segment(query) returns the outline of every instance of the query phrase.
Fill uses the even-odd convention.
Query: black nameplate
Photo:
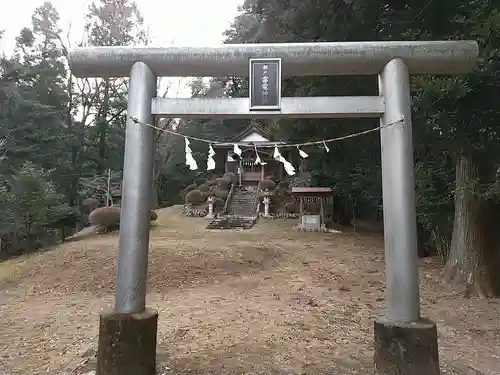
[[[281,104],[281,58],[257,58],[255,59],[250,59],[250,64],[249,81],[250,85],[249,89],[250,99],[250,110],[280,110]]]

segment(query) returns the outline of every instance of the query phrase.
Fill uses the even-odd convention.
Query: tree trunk
[[[153,175],[151,189],[151,204],[150,202],[151,207],[149,207],[153,210],[158,209],[159,207],[158,190],[157,186],[158,180],[157,165],[156,161],[153,161]]]
[[[72,113],[74,108],[73,76],[71,75],[67,82],[67,88],[69,96],[66,119],[68,134],[70,138],[71,149],[71,172],[72,176],[70,176],[69,181],[69,189],[68,200],[70,206],[74,206],[78,204],[79,177],[78,174],[78,153],[79,147],[75,145],[75,140],[77,136],[75,129],[75,123],[74,118]]]
[[[477,182],[483,182],[485,176],[480,164],[473,157],[461,156],[456,165],[456,187],[454,223],[449,257],[443,271],[443,281],[456,288],[463,289],[466,295],[475,295],[483,297],[496,296],[500,295],[500,284],[495,270],[498,258],[497,254],[498,244],[493,217],[493,203],[482,198],[472,187],[477,186]]]
[[[159,203],[158,194],[157,183],[155,179],[154,178],[151,188],[152,188],[151,193],[151,209],[153,209],[154,210],[159,208]]]
[[[99,173],[103,173],[106,167],[107,145],[106,141],[107,139],[107,134],[109,126],[108,121],[108,114],[110,107],[110,96],[109,92],[110,88],[110,80],[106,78],[104,85],[104,90],[103,97],[102,106],[99,111],[96,121],[99,131],[99,141],[98,152],[99,156],[98,171]]]

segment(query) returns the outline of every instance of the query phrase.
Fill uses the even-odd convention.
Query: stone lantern
[[[209,196],[207,200],[208,204],[208,213],[206,217],[209,218],[213,218],[214,216],[214,207],[215,197],[211,195],[212,196]]]
[[[263,201],[264,205],[264,217],[268,218],[269,216],[269,208],[271,200],[270,197],[270,193],[266,190],[264,193]]]

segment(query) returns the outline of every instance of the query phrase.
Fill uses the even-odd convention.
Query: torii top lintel
[[[474,41],[380,41],[376,42],[329,42],[305,43],[243,44],[227,44],[210,47],[186,47],[172,46],[163,48],[141,47],[96,47],[74,48],[68,54],[69,65],[75,77],[128,77],[132,66],[137,61],[145,62],[158,76],[182,77],[187,76],[211,76],[215,77],[236,76],[245,77],[249,75],[249,58],[282,58],[282,76],[343,75],[372,75],[380,73],[386,64],[394,58],[401,58],[407,63],[410,74],[456,74],[467,73],[474,69],[478,55],[478,44]]]

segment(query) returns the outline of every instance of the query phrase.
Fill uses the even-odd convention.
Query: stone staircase
[[[240,217],[256,217],[256,209],[255,205],[256,193],[252,187],[243,185],[242,187],[236,187],[233,193],[231,201],[229,202],[227,214],[230,215]]]
[[[249,229],[253,227],[257,219],[255,202],[256,196],[256,189],[252,186],[244,186],[240,187],[235,187],[233,194],[229,202],[225,215],[219,215],[208,224],[207,229]]]

